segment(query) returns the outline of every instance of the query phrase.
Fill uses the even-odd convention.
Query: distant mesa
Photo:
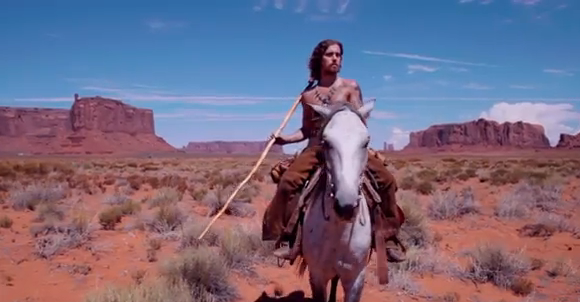
[[[565,134],[560,134],[560,137],[558,142],[556,146],[556,148],[565,149],[580,149],[580,132],[575,135]]]
[[[101,154],[177,152],[178,150],[169,144],[162,138],[156,135],[152,110],[135,107],[114,99],[99,97],[80,97],[76,93],[71,109],[10,107],[0,107],[0,153],[50,154]]]
[[[474,150],[481,149],[551,149],[550,143],[544,132],[543,126],[520,121],[512,123],[508,122],[500,123],[480,118],[480,119],[463,123],[454,123],[433,125],[422,131],[411,132],[409,138],[409,144],[402,150],[407,150],[428,149],[436,151]],[[567,148],[578,144],[578,134],[574,137],[569,135],[563,134],[556,148]]]
[[[223,141],[215,140],[217,141],[195,142],[191,142],[186,146],[181,149],[186,153],[191,154],[229,154],[233,155],[254,154],[261,154],[264,150],[268,142],[266,141]],[[278,145],[273,145],[267,154],[284,154],[282,146]]]
[[[383,147],[383,151],[386,152],[391,152],[395,151],[394,144],[390,143],[384,142]]]

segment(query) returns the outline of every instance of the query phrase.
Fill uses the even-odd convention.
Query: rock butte
[[[98,96],[79,98],[75,93],[72,109],[8,107],[0,107],[0,153],[49,154],[130,154],[179,153],[202,154],[259,154],[264,150],[267,141],[218,141],[192,142],[180,149],[173,147],[162,138],[156,135],[152,110],[132,106],[117,100]],[[402,151],[424,150],[437,151],[528,149],[580,149],[580,135],[561,134],[559,142],[552,148],[542,126],[524,122],[504,123],[481,119],[464,123],[454,123],[433,125],[424,130],[410,133],[409,143]],[[282,146],[273,145],[269,154],[284,154]],[[384,145],[385,151],[393,151],[391,146]]]
[[[484,119],[477,120],[464,123],[458,123],[440,124],[431,126],[425,130],[410,133],[409,140],[409,144],[402,150],[429,149],[436,151],[447,151],[489,149],[505,150],[508,149],[534,149],[536,150],[580,148],[580,133],[574,136],[566,134],[560,135],[560,141],[556,147],[551,147],[549,141],[544,132],[543,126],[519,121],[514,123],[507,122],[501,123]]]
[[[0,107],[0,153],[50,154],[89,154],[156,153],[177,152],[177,149],[170,145],[162,138],[155,134],[153,115],[153,110],[133,107],[118,100],[98,96],[80,98],[75,93],[74,102],[70,110],[64,109],[7,107]]]

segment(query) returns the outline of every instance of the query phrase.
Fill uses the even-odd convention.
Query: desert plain
[[[287,262],[281,268],[271,255],[272,245],[261,241],[261,220],[264,209],[274,194],[275,186],[269,175],[271,167],[281,159],[279,155],[267,158],[202,240],[196,238],[257,161],[258,156],[213,156],[169,155],[165,157],[78,156],[4,157],[0,164],[0,296],[2,301],[69,302],[148,302],[311,301],[307,275],[301,278]],[[390,283],[379,286],[375,273],[375,257],[370,260],[362,301],[431,301],[454,302],[578,301],[580,294],[580,223],[580,155],[572,151],[555,151],[492,153],[432,153],[414,154],[387,152],[388,169],[396,176],[399,188],[396,196],[407,218],[400,235],[408,247],[408,261],[390,265]],[[339,301],[343,295],[339,285]]]

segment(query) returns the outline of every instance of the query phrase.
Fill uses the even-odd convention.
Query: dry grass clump
[[[13,220],[7,215],[0,215],[0,228],[7,228],[5,229],[11,228],[13,224]]]
[[[122,217],[129,215],[133,215],[141,210],[141,205],[134,201],[129,199],[125,199],[121,204],[117,204],[113,206],[106,209],[99,213],[99,222],[104,230],[114,230],[115,226],[122,221]]]
[[[402,241],[409,246],[426,247],[432,243],[433,237],[430,231],[422,209],[416,194],[409,191],[397,191],[397,202],[401,208],[405,215],[406,220],[401,227],[400,234],[399,234]]]
[[[48,258],[62,253],[67,249],[73,249],[78,247],[90,240],[91,233],[89,227],[89,220],[82,216],[79,216],[72,219],[70,223],[58,225],[50,224],[44,224],[31,227],[31,233],[36,237],[41,236],[36,239],[35,246],[36,254],[43,258]]]
[[[12,202],[12,207],[16,210],[22,210],[26,209],[34,211],[39,204],[49,204],[54,203],[66,197],[66,189],[63,184],[43,183],[35,183],[33,184],[18,188],[10,192],[9,200]]]
[[[569,219],[561,215],[553,213],[542,213],[536,217],[536,222],[534,223],[524,225],[519,231],[520,235],[524,236],[535,237],[548,237],[558,232],[568,232],[574,234],[580,233],[580,229]]]
[[[495,285],[502,288],[510,289],[515,293],[523,295],[530,294],[533,289],[533,284],[528,280],[523,278],[525,274],[531,270],[531,264],[529,259],[524,255],[522,251],[515,252],[509,251],[502,246],[487,243],[478,245],[473,250],[466,252],[470,260],[464,273],[467,278],[480,283],[490,282]]]
[[[201,202],[201,203],[209,208],[208,215],[213,216],[215,215],[224,207],[227,200],[231,195],[236,187],[232,186],[222,187],[221,185],[217,185],[205,195]],[[253,217],[256,213],[250,204],[251,200],[248,196],[247,190],[252,190],[251,187],[245,191],[243,187],[230,203],[224,212],[224,214],[238,217]]]
[[[178,190],[172,187],[160,187],[155,193],[147,202],[150,208],[164,206],[174,204],[180,201],[182,197]]]
[[[162,234],[172,232],[177,230],[187,219],[187,215],[176,205],[164,205],[155,210],[152,216],[147,216],[143,218],[143,225],[147,231],[151,231]]]
[[[92,292],[84,299],[84,302],[169,302],[198,302],[202,300],[197,300],[192,296],[188,287],[183,281],[176,284],[172,284],[163,279],[158,279],[153,282],[134,285],[128,287],[110,286],[98,291]]]
[[[525,182],[523,183],[518,183],[512,191],[502,196],[498,202],[494,210],[494,214],[499,217],[506,218],[522,218],[528,215],[529,212],[533,210],[548,212],[554,211],[560,207],[562,195],[562,188],[559,186],[546,184],[536,185]]]
[[[558,259],[553,262],[547,267],[546,271],[547,275],[553,278],[560,277],[558,276],[566,277],[577,274],[573,264],[571,260],[569,259],[558,258]]]
[[[439,190],[434,193],[431,203],[428,205],[427,212],[429,217],[436,220],[455,219],[470,214],[476,214],[481,213],[481,206],[475,198],[472,187],[466,187],[461,191],[459,195],[453,191],[449,191],[443,192]]]
[[[239,295],[236,288],[228,279],[229,273],[229,269],[226,261],[221,254],[215,252],[213,248],[208,246],[198,246],[200,247],[185,250],[177,257],[164,263],[161,268],[161,276],[167,279],[168,283],[175,287],[185,283],[195,301],[220,302],[228,302],[237,299]]]

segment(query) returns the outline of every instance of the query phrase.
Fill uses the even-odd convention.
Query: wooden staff
[[[290,109],[287,113],[282,123],[275,133],[273,138],[269,141],[257,162],[255,165],[246,177],[237,187],[225,203],[221,210],[216,214],[206,227],[203,232],[199,235],[198,240],[200,240],[204,236],[211,226],[225,211],[232,200],[242,187],[249,181],[252,176],[257,170],[265,158],[270,149],[273,145],[275,141],[276,137],[278,137],[283,129],[286,125],[300,102],[301,95],[299,95]],[[313,81],[309,81],[309,85],[305,88],[304,92],[313,85]]]

